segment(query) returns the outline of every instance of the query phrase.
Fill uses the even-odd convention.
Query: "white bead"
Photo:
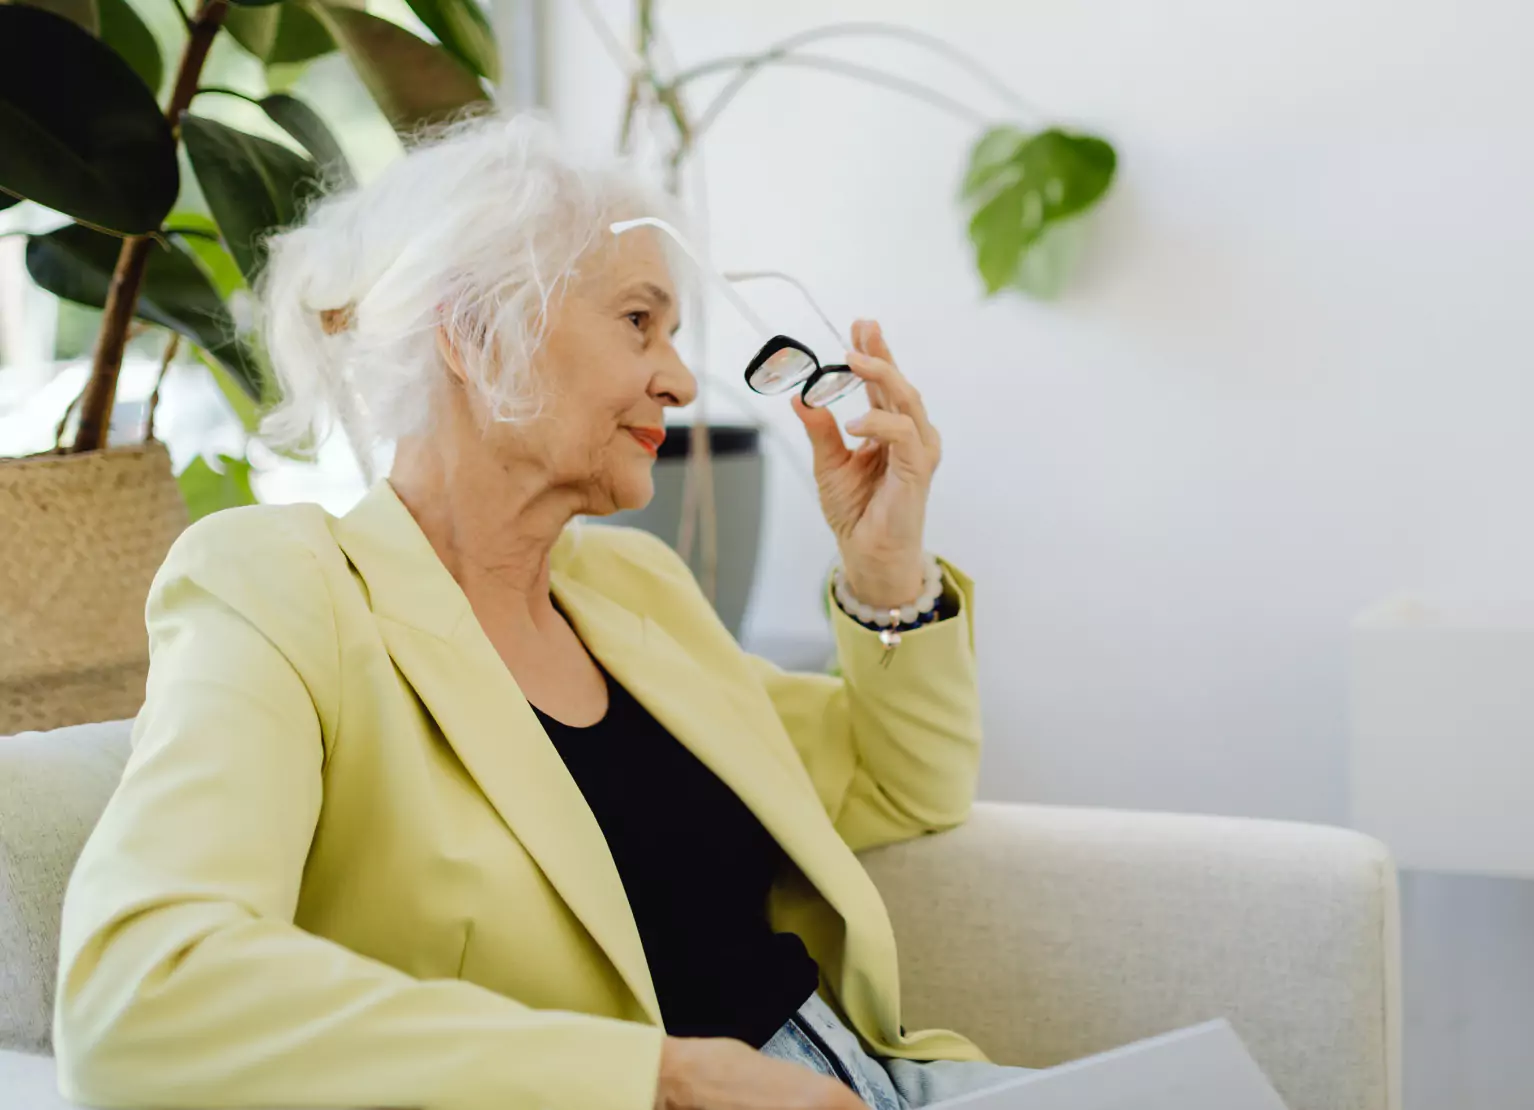
[[[840,608],[860,623],[883,629],[890,629],[897,624],[910,624],[931,613],[944,592],[943,571],[935,556],[924,554],[923,580],[921,593],[915,602],[906,604],[896,609],[875,609],[856,598],[847,582],[844,567],[838,566],[834,569],[832,579],[832,593]]]

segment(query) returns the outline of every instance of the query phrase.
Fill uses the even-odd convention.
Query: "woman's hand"
[[[654,1110],[867,1110],[866,1105],[847,1085],[802,1066],[766,1056],[742,1041],[726,1038],[665,1038]]]
[[[795,396],[793,406],[810,435],[822,509],[839,545],[848,587],[858,601],[876,608],[892,608],[912,603],[922,594],[925,510],[932,478],[941,456],[940,436],[929,420],[919,393],[899,372],[877,322],[858,320],[853,327],[854,351],[848,353],[848,366],[866,382],[871,411],[847,423],[846,431],[864,441],[853,451],[846,446],[834,415],[825,408],[808,408]]]

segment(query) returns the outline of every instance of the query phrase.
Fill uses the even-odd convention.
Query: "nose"
[[[652,380],[650,394],[665,407],[681,407],[689,404],[696,398],[698,389],[697,380],[675,349],[668,344],[662,365]]]

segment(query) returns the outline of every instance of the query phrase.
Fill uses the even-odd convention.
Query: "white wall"
[[[1073,293],[1049,306],[1010,296],[984,302],[951,197],[971,133],[929,108],[831,76],[786,69],[760,77],[723,119],[704,150],[714,255],[724,266],[780,266],[804,279],[837,317],[878,316],[949,444],[934,496],[929,539],[981,582],[980,636],[989,740],[986,797],[1234,812],[1337,821],[1345,818],[1346,622],[1368,603],[1405,589],[1436,596],[1534,597],[1534,381],[1527,344],[1534,285],[1534,68],[1525,63],[1534,10],[1510,0],[1323,2],[949,0],[941,5],[900,0],[665,0],[660,15],[682,61],[746,49],[828,19],[894,19],[922,27],[976,51],[1036,103],[1113,138],[1123,169]],[[812,496],[777,459],[754,627],[780,635],[820,626],[816,583],[832,550]],[[557,117],[585,142],[608,143],[622,93],[614,70],[573,3],[552,4],[550,93]],[[897,46],[877,43],[837,48],[981,100],[963,75]],[[743,339],[716,308],[716,359],[731,376]],[[785,401],[752,405],[797,438]],[[598,5],[622,25],[629,4]]]

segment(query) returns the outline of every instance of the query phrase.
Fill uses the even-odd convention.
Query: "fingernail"
[[[857,433],[862,431],[866,422],[862,416],[849,420],[845,426],[848,432],[853,433]]]

